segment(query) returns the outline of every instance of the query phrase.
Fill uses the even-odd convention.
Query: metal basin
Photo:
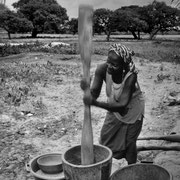
[[[62,180],[66,179],[64,177],[64,173],[62,171],[58,173],[53,173],[55,174],[43,172],[40,168],[37,161],[42,157],[45,157],[53,155],[54,156],[61,156],[61,154],[59,153],[48,153],[50,154],[46,154],[40,155],[34,158],[29,162],[28,167],[29,170],[36,180]]]

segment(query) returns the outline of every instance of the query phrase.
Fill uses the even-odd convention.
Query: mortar
[[[111,177],[110,180],[172,180],[173,178],[171,174],[164,168],[158,165],[146,163],[134,164],[126,166],[114,172]]]
[[[104,146],[100,145],[95,145],[93,146],[94,152],[94,157],[95,159],[93,164],[87,165],[81,165],[81,148],[80,144],[69,149],[63,154],[62,155],[62,162],[64,174],[66,179],[71,180],[109,180],[110,174],[111,176],[112,158],[112,151],[108,148]]]

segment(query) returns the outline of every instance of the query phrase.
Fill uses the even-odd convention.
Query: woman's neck
[[[122,83],[123,80],[126,74],[126,72],[124,71],[120,72],[117,73],[113,74],[112,75],[112,79],[114,83],[118,84]]]
[[[119,74],[115,75],[116,74],[112,75],[112,79],[114,83],[118,84],[122,83],[123,78],[123,74]]]

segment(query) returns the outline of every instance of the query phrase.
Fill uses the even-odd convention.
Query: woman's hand
[[[84,104],[87,105],[94,105],[96,100],[93,98],[91,94],[87,93],[85,93],[83,99]]]
[[[83,101],[85,105],[94,105],[95,101],[96,101],[91,94],[90,90],[90,86],[86,79],[82,79],[80,83],[80,85],[81,89],[85,92],[84,93]]]
[[[128,112],[129,108],[123,107],[125,108],[121,108],[121,110],[119,112],[121,116],[125,116]]]
[[[90,82],[89,84],[85,78],[83,78],[80,82],[80,86],[83,91],[86,91],[89,87],[90,89]],[[91,78],[90,81],[91,83]]]
[[[84,79],[83,78],[80,82],[80,86],[83,91],[85,91],[89,86],[86,80]]]

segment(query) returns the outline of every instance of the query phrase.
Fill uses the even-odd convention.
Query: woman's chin
[[[112,75],[113,73],[113,71],[111,70],[107,70],[108,74]]]

